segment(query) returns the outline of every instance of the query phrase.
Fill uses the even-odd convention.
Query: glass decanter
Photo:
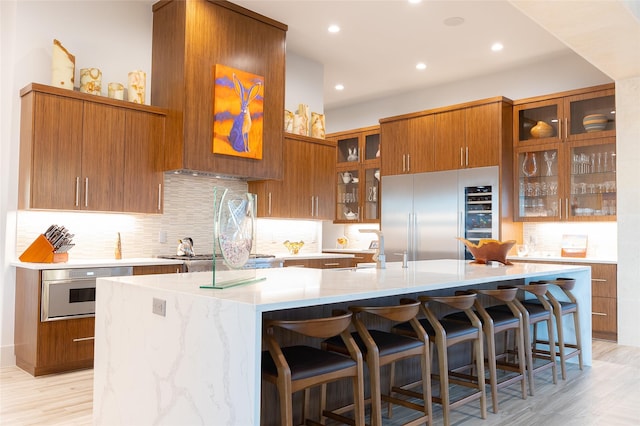
[[[524,159],[522,165],[522,171],[525,177],[530,177],[537,175],[537,163],[536,154],[531,152],[525,152],[524,155]]]

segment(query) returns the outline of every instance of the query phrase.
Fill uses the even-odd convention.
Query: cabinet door
[[[312,171],[312,196],[315,197],[313,217],[316,219],[324,219],[329,220],[333,219],[333,213],[335,202],[333,179],[334,179],[335,163],[335,149],[333,146],[310,143],[310,153],[309,158]]]
[[[93,365],[94,345],[94,326],[95,322],[94,318],[82,318],[65,320],[44,322],[40,323],[38,338],[38,363],[37,370],[42,374],[64,371],[70,369],[89,366]]]
[[[124,177],[124,191],[123,208],[125,212],[162,213],[162,194],[164,150],[164,126],[165,118],[159,115],[136,111],[127,111],[125,115],[125,134]]]
[[[500,165],[500,158],[501,140],[499,139],[500,131],[500,109],[501,105],[496,103],[468,108],[465,112],[466,116],[465,139],[466,145],[464,154],[465,158],[465,167],[471,168],[475,167],[494,166]]]
[[[29,206],[24,207],[48,209],[77,209],[79,205],[82,152],[82,121],[78,119],[83,114],[83,101],[65,98],[58,96],[40,93],[33,93],[22,102],[24,108],[26,102],[33,101],[32,110],[27,111],[23,108],[22,126],[25,133],[25,120],[32,120],[33,129],[31,135],[24,135],[21,143],[32,145],[31,159],[21,159],[21,161],[31,161],[30,194],[24,194],[25,199],[30,199]]]
[[[615,123],[615,89],[611,88],[578,95],[570,96],[565,99],[564,107],[565,113],[564,138],[571,141],[610,137],[614,137],[616,128]]]
[[[514,106],[514,143],[516,147],[521,146],[529,146],[533,144],[544,144],[560,142],[563,134],[564,118],[563,105],[562,98],[530,102],[525,104]]]
[[[83,195],[81,208],[96,211],[122,211],[123,207],[124,177],[124,155],[125,113],[124,109],[100,104],[85,102],[83,118],[82,168],[81,191]]]
[[[417,173],[435,171],[435,137],[434,133],[435,123],[435,115],[426,115],[408,120],[409,124],[408,135],[408,157],[406,161],[407,171],[410,173]]]
[[[558,144],[549,144],[518,150],[515,154],[515,175],[517,179],[515,191],[516,195],[516,217],[520,220],[545,221],[566,219],[569,210],[566,201],[564,185],[565,177],[562,166],[562,151],[558,149]]]
[[[463,148],[465,136],[465,110],[461,109],[435,114],[435,164],[434,169],[437,171],[458,169],[463,167],[464,163],[464,150]]]
[[[300,218],[312,218],[312,203],[315,203],[315,199],[312,200],[311,174],[310,162],[311,164],[311,150],[309,144],[299,141],[291,139],[285,139],[284,152],[284,157],[285,161],[284,180],[287,192],[287,196],[290,201],[288,207],[288,212],[287,217]]]
[[[381,172],[382,176],[387,176],[407,173],[406,160],[406,156],[410,150],[408,146],[410,121],[407,119],[400,120],[382,123],[380,127],[381,137]]]

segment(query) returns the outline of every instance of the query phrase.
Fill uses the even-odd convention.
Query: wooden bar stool
[[[526,376],[526,359],[524,342],[523,315],[514,301],[517,295],[518,288],[512,287],[511,288],[489,289],[475,289],[468,292],[486,296],[489,303],[501,303],[508,307],[510,311],[485,307],[478,297],[474,303],[474,308],[481,321],[486,343],[487,353],[487,364],[489,368],[489,378],[492,395],[493,412],[498,414],[498,389],[520,382],[522,398],[527,399]],[[507,347],[508,335],[509,331],[514,331],[516,347],[515,362],[509,362]],[[464,311],[444,316],[444,318],[461,321],[471,324]],[[496,354],[496,335],[504,333],[505,346],[501,354]],[[509,371],[517,374],[510,374],[498,379],[497,370]]]
[[[583,369],[582,350],[580,330],[579,311],[577,300],[571,291],[575,285],[575,279],[567,278],[558,278],[555,280],[541,281],[550,285],[549,289],[545,295],[552,306],[555,318],[557,338],[555,342],[556,351],[554,356],[558,356],[560,361],[562,379],[566,381],[566,360],[573,357],[578,357],[580,371]],[[575,333],[575,343],[565,341],[564,328],[564,317],[571,314],[573,321],[573,325]],[[553,294],[552,289],[554,287],[559,288],[568,300],[559,300],[557,296]],[[549,340],[543,340],[539,339],[535,336],[536,344],[548,345],[550,349]],[[566,348],[572,349],[570,352],[566,353]]]
[[[332,418],[348,424],[364,425],[364,387],[362,355],[349,331],[352,317],[352,313],[344,311],[335,311],[332,317],[315,319],[290,321],[280,320],[264,320],[264,340],[268,350],[262,352],[262,378],[276,385],[279,396],[281,423],[284,426],[293,425],[292,395],[299,390],[305,390],[301,421],[310,424],[322,424],[326,416],[324,391],[322,394],[320,404],[320,422],[315,422],[306,418],[307,403],[309,398],[308,389],[315,386],[322,385],[331,382],[347,378],[352,378],[354,403],[351,407],[354,413],[353,420],[344,416],[333,415]],[[281,347],[274,335],[275,328],[282,328],[308,337],[323,339],[336,336],[343,342],[348,356],[323,350],[312,346],[300,345]]]
[[[534,377],[535,374],[548,369],[552,369],[552,379],[554,384],[557,384],[557,370],[555,358],[545,355],[543,351],[539,349],[535,342],[537,338],[537,328],[540,323],[546,322],[548,336],[554,337],[553,326],[553,308],[545,296],[548,290],[548,284],[540,282],[531,282],[526,285],[519,285],[513,286],[526,293],[530,293],[536,297],[533,299],[513,300],[522,313],[523,317],[524,325],[523,329],[526,355],[526,364],[528,372],[529,388],[530,395],[533,396],[535,388]],[[512,311],[507,305],[499,305],[492,308],[497,310]],[[537,365],[533,362],[535,358],[544,361]]]
[[[422,296],[418,298],[422,303],[421,307],[426,318],[419,321],[424,328],[432,345],[431,350],[434,344],[438,354],[439,374],[435,375],[440,383],[440,396],[432,398],[434,402],[442,404],[444,425],[450,425],[450,410],[476,400],[480,400],[481,418],[486,419],[486,401],[483,344],[482,325],[472,308],[476,299],[476,294],[466,294],[453,296]],[[472,343],[473,351],[472,355],[473,359],[472,363],[456,370],[449,370],[448,348],[461,343]],[[431,306],[436,304],[444,305],[463,312],[468,317],[470,324],[444,318],[439,320]],[[452,402],[450,396],[450,384],[456,384],[476,390]],[[406,335],[412,335],[411,329],[404,323],[393,328],[394,332]],[[460,370],[467,370],[471,367],[475,368],[477,376],[461,374]]]
[[[426,332],[416,318],[419,312],[420,304],[417,300],[403,299],[399,305],[387,306],[353,306],[349,308],[354,314],[353,323],[356,329],[353,335],[355,340],[365,357],[365,361],[368,367],[370,380],[371,416],[371,425],[378,426],[382,424],[382,401],[388,402],[387,416],[392,418],[392,404],[400,405],[418,411],[422,414],[404,425],[414,425],[431,423],[432,415],[430,371],[430,363]],[[415,357],[419,357],[421,365],[421,375],[422,393],[418,395],[424,402],[420,404],[404,399],[399,398],[393,394],[395,375],[395,363],[402,360]],[[413,338],[381,330],[372,329],[365,324],[368,315],[372,319],[381,319],[392,324],[400,322],[407,322],[408,326],[413,332]],[[329,350],[345,353],[344,343],[334,337],[323,342],[323,347]],[[386,365],[390,365],[391,371],[389,385],[385,393],[382,394],[380,368]]]

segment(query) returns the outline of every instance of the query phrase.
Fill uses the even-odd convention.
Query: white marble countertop
[[[37,270],[64,269],[106,267],[139,266],[168,265],[172,265],[183,264],[182,260],[154,258],[126,258],[118,260],[114,259],[76,259],[70,258],[68,262],[54,263],[40,263],[22,262],[18,260],[11,261],[11,266],[28,269]]]
[[[287,252],[285,253],[276,253],[274,254],[277,259],[287,260],[306,259],[320,259],[343,258],[352,258],[355,256],[351,253],[305,253],[303,252],[296,255],[293,255]]]
[[[209,271],[184,274],[158,275],[108,278],[119,282],[157,290],[178,292],[195,296],[207,297],[252,305],[261,312],[321,304],[326,304],[370,298],[427,291],[513,279],[522,279],[582,270],[587,267],[575,265],[564,265],[523,263],[510,266],[489,266],[472,264],[467,261],[449,260],[409,262],[409,268],[402,268],[401,262],[388,262],[385,270],[369,268],[346,270],[299,268],[256,269],[256,277],[265,280],[250,284],[222,289],[201,289],[200,285],[211,285],[212,275]],[[220,271],[220,277],[224,279],[226,271]]]
[[[520,256],[509,256],[508,259],[513,262],[524,261],[536,261],[560,263],[589,263],[612,264],[617,264],[617,259],[611,258],[580,258],[556,256],[547,256],[539,254],[532,254],[534,255]]]

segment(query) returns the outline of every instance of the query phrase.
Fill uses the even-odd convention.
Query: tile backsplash
[[[530,246],[529,250],[535,255],[556,257],[561,255],[561,250],[563,235],[587,235],[587,258],[606,260],[617,260],[617,222],[550,222],[548,223],[525,223],[523,227],[523,237],[522,241]]]

